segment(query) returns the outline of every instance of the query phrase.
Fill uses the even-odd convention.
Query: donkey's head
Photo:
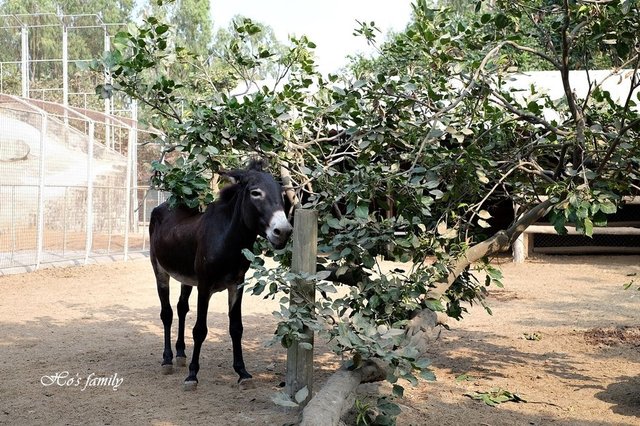
[[[245,226],[264,237],[277,249],[283,248],[292,232],[292,228],[284,212],[283,192],[281,186],[272,175],[264,171],[262,162],[253,160],[246,169],[240,169],[222,173],[232,179],[239,187],[239,193],[242,198],[242,218]]]

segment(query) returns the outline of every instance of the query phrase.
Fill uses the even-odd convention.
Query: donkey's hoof
[[[197,388],[198,381],[185,381],[183,384],[183,390],[186,391],[195,391]]]
[[[186,366],[186,362],[187,358],[185,357],[176,357],[176,366],[179,367],[184,367]]]
[[[162,374],[164,375],[168,375],[173,374],[174,371],[173,366],[172,364],[163,364],[161,367]]]
[[[238,382],[238,386],[239,390],[255,389],[256,385],[255,381],[251,378],[240,378]]]

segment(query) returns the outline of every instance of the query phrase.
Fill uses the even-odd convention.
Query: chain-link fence
[[[102,256],[125,259],[132,253],[148,250],[148,218],[153,207],[164,200],[164,194],[148,190],[148,160],[143,160],[138,166],[138,148],[144,152],[143,157],[157,158],[158,150],[152,142],[154,135],[138,129],[135,120],[106,115],[98,112],[0,94],[0,274],[37,269],[40,265],[58,262],[83,263]]]

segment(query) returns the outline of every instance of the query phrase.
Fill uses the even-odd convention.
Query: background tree
[[[5,0],[0,5],[0,14],[4,15],[18,15],[17,19],[6,16],[1,20],[0,41],[4,48],[0,52],[0,62],[3,62],[3,85],[7,93],[20,94],[20,68],[21,50],[20,23],[27,24],[29,32],[30,85],[32,89],[61,89],[62,65],[60,60],[62,53],[62,25],[68,26],[68,48],[70,83],[70,92],[92,93],[99,79],[77,66],[78,60],[89,60],[101,56],[105,49],[103,24],[123,24],[131,21],[134,7],[134,0],[107,1],[103,0],[77,1],[24,1]],[[48,92],[51,96],[46,99],[61,102],[62,93]],[[94,16],[80,16],[98,14],[100,20]],[[115,28],[109,26],[108,30],[115,32]]]
[[[247,91],[253,82],[269,79],[277,80],[282,74],[282,70],[277,61],[267,61],[266,59],[280,56],[286,51],[286,47],[278,40],[272,28],[267,25],[255,21],[237,14],[231,21],[226,29],[222,28],[217,33],[210,54],[210,60],[212,64],[232,69],[232,74],[247,84]]]
[[[189,48],[192,53],[205,57],[207,55],[213,39],[213,23],[209,11],[210,2],[207,0],[179,0],[174,2],[156,1],[150,0],[143,8],[145,16],[154,16],[164,20],[172,25],[175,35],[175,43],[180,46]]]

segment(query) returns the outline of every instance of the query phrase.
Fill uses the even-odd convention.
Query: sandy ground
[[[196,392],[181,391],[186,369],[169,376],[161,375],[162,332],[153,274],[146,258],[130,262],[43,271],[0,277],[0,424],[178,425],[189,424],[218,425],[295,424],[299,414],[277,407],[270,401],[284,379],[285,351],[279,346],[265,347],[277,324],[270,313],[277,308],[274,302],[246,295],[244,304],[245,356],[248,370],[254,375],[253,388],[239,390],[231,364],[231,345],[227,333],[226,294],[216,295],[209,312],[209,332],[201,358],[200,384]],[[404,398],[397,401],[403,408],[398,425],[640,425],[640,291],[623,289],[623,283],[640,279],[640,256],[578,257],[557,256],[532,259],[522,265],[502,263],[505,288],[492,290],[489,300],[494,316],[475,306],[464,321],[451,323],[451,331],[444,331],[432,350],[433,369],[438,380],[407,388]],[[464,394],[488,391],[495,387],[518,393],[527,403],[508,402],[493,408]],[[317,389],[340,361],[320,346],[316,358]],[[362,400],[370,390],[386,391],[387,385],[362,385]],[[189,330],[195,318],[192,311],[187,319]],[[178,287],[173,287],[172,301],[177,301]],[[464,373],[470,380],[455,380]],[[188,336],[187,351],[193,346]]]

